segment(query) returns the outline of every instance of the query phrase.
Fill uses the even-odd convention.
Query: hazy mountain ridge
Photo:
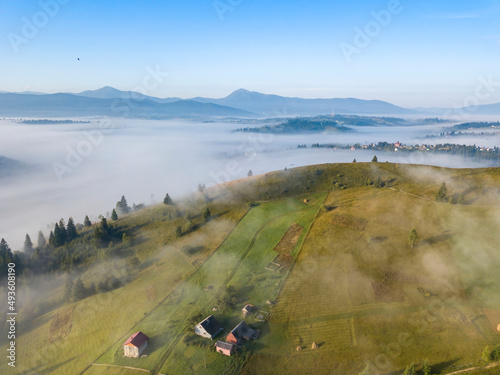
[[[58,93],[45,95],[15,94],[0,94],[0,116],[40,116],[49,117],[72,116],[97,116],[152,118],[164,118],[180,116],[236,116],[247,117],[254,114],[245,111],[211,103],[202,103],[194,101],[180,100],[169,103],[160,103],[145,99],[138,100],[131,98],[111,98],[105,99],[88,97],[71,94]]]
[[[330,113],[349,115],[357,114],[364,115],[396,115],[400,116],[421,115],[440,115],[450,116],[463,114],[474,115],[500,115],[500,103],[466,107],[457,109],[445,108],[405,108],[380,100],[368,100],[353,98],[310,99],[294,97],[286,97],[240,89],[221,99],[198,97],[186,99],[176,97],[160,98],[133,91],[122,91],[109,86],[95,90],[89,90],[78,93],[67,93],[45,94],[36,92],[24,92],[16,93],[0,92],[0,115],[9,116],[33,116],[48,115],[57,116],[64,115],[83,116],[96,115],[117,116],[116,112],[125,111],[123,105],[130,107],[130,116],[134,117],[153,118],[165,116],[238,116],[242,117],[257,116],[270,116],[279,117],[325,115]],[[112,104],[118,99],[125,102]],[[123,108],[112,110],[110,106]]]

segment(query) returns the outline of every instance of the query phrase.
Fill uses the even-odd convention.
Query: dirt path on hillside
[[[449,373],[445,374],[447,375],[450,375],[462,373],[470,371],[484,369],[488,369],[496,367],[500,365],[500,362],[496,363],[494,363],[489,365],[485,367],[473,367],[466,369],[461,370]]]

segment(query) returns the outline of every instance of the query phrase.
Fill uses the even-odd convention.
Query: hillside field
[[[310,166],[255,176],[207,190],[206,197],[191,196],[176,205],[183,213],[189,212],[196,226],[177,239],[173,231],[182,218],[170,215],[173,208],[158,205],[121,217],[116,224],[132,238],[131,249],[119,256],[84,266],[82,275],[85,285],[104,271],[120,272],[129,278],[122,287],[72,303],[61,303],[63,277],[55,275],[38,281],[52,286],[43,298],[53,304],[19,325],[18,352],[19,373],[100,375],[177,374],[360,374],[367,365],[371,374],[401,374],[410,363],[420,369],[427,360],[436,375],[477,367],[472,374],[500,373],[500,368],[481,369],[488,364],[481,360],[482,349],[500,344],[500,278],[497,273],[500,266],[500,169],[461,170],[383,163],[354,163]],[[261,333],[257,340],[245,343],[239,353],[228,358],[213,351],[213,342],[193,335],[193,326],[207,315],[215,315],[226,331],[216,338],[221,340],[241,319],[241,308],[250,302],[258,309],[244,320]],[[152,338],[142,358],[123,358],[122,344],[129,335],[140,330]],[[439,203],[434,197],[444,181],[447,187],[447,199]],[[208,203],[213,218],[202,222],[203,205]],[[413,247],[408,236],[413,228],[419,235]],[[129,258],[138,257],[131,267]]]

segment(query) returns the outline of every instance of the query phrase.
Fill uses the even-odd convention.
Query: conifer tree
[[[84,298],[86,290],[82,281],[79,277],[74,284],[72,289],[71,300],[74,301],[78,301]]]
[[[68,239],[68,237],[65,223],[64,219],[61,218],[59,222],[59,227],[61,235],[62,241],[61,245],[65,245],[64,244]]]
[[[53,231],[51,231],[49,235],[49,240],[48,242],[50,246],[54,247],[56,246],[55,243],[56,239],[55,241],[55,236]]]
[[[418,241],[418,237],[419,237],[418,233],[414,227],[410,232],[409,235],[408,239],[410,248],[414,248]]]
[[[445,182],[443,182],[439,190],[436,195],[436,201],[440,202],[444,202],[446,200],[447,192],[447,187]]]
[[[118,220],[118,216],[116,211],[114,208],[111,215],[111,220],[115,221]]]
[[[44,235],[41,230],[38,232],[37,247],[40,249],[45,247],[47,243],[46,239]]]
[[[84,221],[84,226],[86,227],[90,227],[92,224],[88,216],[89,215],[86,215]]]
[[[74,223],[73,218],[70,217],[68,221],[67,228],[67,237],[68,241],[74,240],[78,235],[76,227]]]
[[[205,221],[208,221],[210,219],[211,215],[211,213],[208,207],[207,207],[205,211],[203,216],[204,216]]]
[[[167,193],[163,201],[163,202],[165,205],[169,205],[173,204],[173,202],[171,198],[168,193]]]
[[[118,214],[123,215],[128,213],[131,211],[130,207],[129,207],[126,199],[125,196],[122,196],[120,201],[116,203],[116,210]]]
[[[33,244],[29,235],[30,234],[26,234],[24,245],[24,247],[23,248],[26,255],[32,255],[34,252]]]
[[[7,265],[7,264],[12,262],[14,259],[14,257],[10,248],[4,238],[3,237],[0,241],[0,261],[3,261],[3,264]]]

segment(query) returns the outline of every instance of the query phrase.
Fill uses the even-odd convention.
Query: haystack
[[[301,346],[297,346],[296,350],[299,351],[303,350],[302,349],[302,347]]]
[[[497,328],[497,332],[498,330],[500,333],[500,324],[498,324]]]
[[[318,345],[315,341],[314,343],[313,341],[312,346],[311,348],[314,349],[318,349],[319,346]]]

